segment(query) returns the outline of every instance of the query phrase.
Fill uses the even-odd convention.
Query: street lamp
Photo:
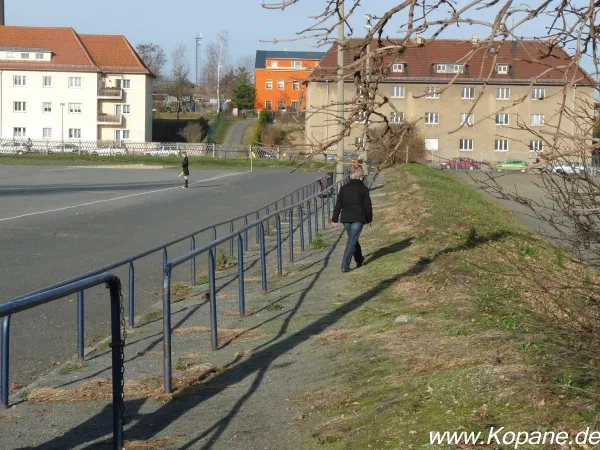
[[[60,103],[61,109],[61,143],[64,143],[64,109],[65,103]]]

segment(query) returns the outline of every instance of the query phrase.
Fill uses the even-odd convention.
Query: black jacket
[[[369,190],[361,180],[352,180],[340,189],[335,208],[333,212],[332,221],[334,223],[342,222],[347,223],[359,222],[365,224],[370,224],[373,218],[372,207]]]
[[[189,163],[188,158],[189,157],[185,156],[182,163],[182,168],[186,169],[187,167],[188,169]]]

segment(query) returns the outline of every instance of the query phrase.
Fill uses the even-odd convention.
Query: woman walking
[[[335,208],[333,212],[332,223],[336,224],[341,221],[343,224],[348,237],[341,268],[342,272],[350,272],[350,264],[353,256],[358,268],[362,266],[364,262],[364,258],[359,241],[360,235],[365,224],[371,224],[372,220],[372,205],[370,197],[369,190],[363,182],[364,176],[364,172],[363,167],[360,166],[351,168],[350,175],[351,181],[342,187],[339,192]]]

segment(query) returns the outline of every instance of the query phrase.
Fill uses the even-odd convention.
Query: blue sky
[[[273,49],[304,50],[309,46],[302,42],[289,42],[276,45],[260,42],[261,40],[294,38],[296,33],[312,23],[309,17],[320,13],[325,5],[325,0],[302,0],[296,5],[285,11],[277,10],[266,10],[261,7],[262,0],[173,0],[169,2],[156,0],[126,0],[114,3],[99,2],[94,0],[52,0],[50,7],[48,0],[6,0],[6,25],[55,26],[71,26],[81,33],[106,34],[124,34],[134,46],[144,42],[152,42],[161,45],[168,54],[181,42],[187,46],[190,64],[193,68],[194,47],[194,33],[203,33],[205,42],[211,41],[222,28],[230,31],[230,52],[233,60],[242,55],[253,55],[257,49]],[[380,15],[391,7],[399,4],[399,0],[363,0],[351,23],[357,34],[364,34],[364,13]],[[473,33],[485,36],[485,31],[477,27],[463,25],[459,28],[453,27],[444,32],[442,37],[469,39]],[[386,27],[388,36],[394,37],[402,18],[397,18]],[[541,27],[536,27],[538,35],[543,32]],[[467,0],[458,0],[459,6]]]

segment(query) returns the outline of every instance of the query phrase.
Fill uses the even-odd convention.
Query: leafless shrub
[[[286,137],[285,131],[279,127],[275,125],[266,125],[263,129],[261,135],[261,142],[263,145],[274,146],[281,145],[284,141]]]
[[[395,124],[388,127],[380,126],[370,129],[368,133],[368,138],[372,151],[368,154],[374,163],[384,165],[393,165],[401,163],[416,162],[421,163],[426,160],[426,154],[425,141],[419,128],[413,123],[408,123],[404,124]]]

